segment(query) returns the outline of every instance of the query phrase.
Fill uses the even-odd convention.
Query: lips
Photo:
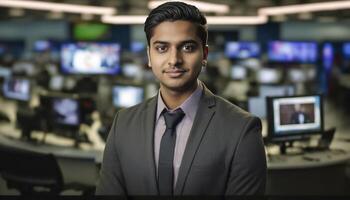
[[[185,72],[186,74],[186,70],[182,69],[166,69],[168,70],[164,70],[164,73],[171,77],[172,78],[176,78],[182,76]]]

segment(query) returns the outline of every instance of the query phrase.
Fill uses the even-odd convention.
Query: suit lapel
[[[147,106],[142,115],[142,119],[141,122],[142,128],[145,132],[146,144],[146,158],[145,156],[146,162],[146,168],[148,172],[148,176],[150,176],[146,179],[149,181],[149,186],[151,190],[150,194],[158,195],[156,169],[155,165],[154,150],[154,136],[155,118],[156,114],[157,96],[155,96],[148,102]]]
[[[183,188],[194,158],[198,148],[210,121],[215,112],[214,105],[215,107],[215,100],[213,94],[202,84],[204,89],[202,98],[200,100],[197,112],[190,134],[185,150],[182,160],[175,189],[174,194],[177,195],[182,195]]]

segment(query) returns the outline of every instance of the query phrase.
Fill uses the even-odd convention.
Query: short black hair
[[[173,1],[171,2],[167,2],[157,7],[150,12],[145,22],[144,26],[144,30],[146,34],[148,45],[150,45],[150,40],[153,34],[153,29],[159,24],[165,21],[169,21],[172,22],[177,20],[181,20],[193,22],[197,25],[197,36],[201,39],[203,47],[206,46],[208,33],[206,23],[207,25],[207,21],[205,17],[199,10],[197,7],[181,2]]]

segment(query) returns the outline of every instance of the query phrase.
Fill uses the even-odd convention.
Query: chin
[[[187,91],[191,89],[192,89],[192,88],[194,84],[194,82],[186,82],[170,83],[169,82],[165,84],[163,83],[162,85],[166,88],[173,91],[182,92]]]

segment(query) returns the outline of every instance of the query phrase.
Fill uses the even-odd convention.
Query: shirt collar
[[[199,80],[198,82],[198,86],[196,90],[178,107],[172,110],[175,110],[179,108],[181,108],[182,109],[186,116],[190,117],[193,121],[198,107],[199,101],[200,100],[203,89],[203,87]],[[157,107],[157,118],[158,120],[163,110],[165,109],[169,110],[165,104],[162,98],[159,90],[158,94]]]

